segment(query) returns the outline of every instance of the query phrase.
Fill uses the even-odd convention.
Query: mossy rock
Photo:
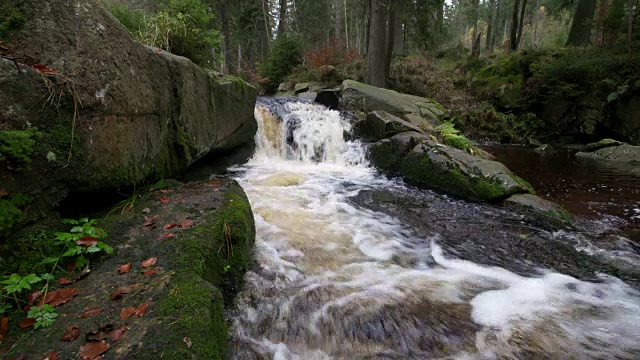
[[[250,204],[242,188],[234,180],[217,178],[209,181],[170,186],[162,191],[146,192],[137,202],[132,212],[101,218],[99,224],[109,233],[106,241],[115,248],[114,254],[92,261],[90,276],[72,285],[80,290],[77,298],[57,308],[60,315],[50,328],[19,331],[17,324],[21,319],[17,317],[5,342],[12,343],[25,336],[7,355],[11,357],[25,351],[39,358],[52,349],[60,352],[60,358],[74,358],[84,338],[75,342],[50,342],[51,337],[58,339],[68,326],[78,326],[85,333],[101,324],[112,323],[127,327],[124,337],[117,341],[110,341],[111,347],[105,355],[110,358],[143,359],[229,359],[229,331],[224,312],[242,286],[245,273],[254,266],[255,227]],[[149,305],[145,316],[120,319],[121,308],[137,306],[144,302]],[[149,276],[143,275],[141,262],[153,256],[158,259],[154,267],[159,272]],[[110,300],[115,288],[139,283],[135,289],[118,300]],[[89,307],[103,307],[104,311],[99,315],[85,319],[78,316]],[[143,226],[145,213],[155,218],[156,226]],[[131,272],[120,275],[117,270],[121,264],[132,264]],[[164,230],[166,223],[179,223],[186,220],[193,223]],[[159,201],[160,197],[167,197],[166,204]]]
[[[438,191],[472,201],[493,202],[501,200],[518,193],[529,193],[533,191],[530,185],[513,174],[501,163],[477,157],[460,150],[429,140],[420,139],[419,143],[412,148],[408,148],[416,142],[407,141],[397,136],[377,142],[370,148],[370,159],[373,165],[385,173],[401,176],[404,180],[413,185]]]

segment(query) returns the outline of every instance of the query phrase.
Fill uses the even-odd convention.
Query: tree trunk
[[[633,28],[634,15],[633,8],[633,0],[628,0],[628,24],[627,41],[628,53],[630,57],[632,52]]]
[[[403,0],[398,0],[396,3],[396,13],[394,35],[395,35],[393,51],[393,55],[404,55],[404,33],[403,29],[405,1]]]
[[[479,56],[479,52],[480,44],[475,43],[478,41],[478,16],[479,0],[473,0],[473,20],[472,18],[473,25],[472,48],[472,56],[476,57],[476,50],[477,52],[477,56]]]
[[[396,25],[396,6],[393,1],[389,1],[388,14],[388,21],[386,39],[386,45],[385,68],[385,80],[389,78],[390,74],[390,69],[393,56],[394,45]]]
[[[221,24],[221,30],[223,37],[222,41],[223,53],[223,67],[228,73],[236,75],[237,69],[235,67],[233,59],[233,52],[231,34],[229,23],[229,20],[227,4],[228,0],[223,0],[218,2],[218,11],[219,17]]]
[[[586,46],[591,44],[591,30],[594,17],[595,14],[596,0],[579,0],[571,26],[566,46]]]
[[[386,82],[385,76],[386,72],[385,68],[386,60],[386,20],[384,4],[380,4],[383,0],[370,0],[369,33],[369,41],[367,57],[367,63],[368,67],[367,76],[367,83],[374,86],[381,87],[386,87]]]
[[[366,14],[366,18],[365,39],[365,54],[366,56],[369,52],[369,48],[371,31],[371,24],[372,6],[372,2],[375,0],[368,0],[368,8]]]
[[[344,18],[345,11],[344,4],[344,0],[334,0],[335,16],[335,42],[336,46],[340,46],[340,47],[344,46],[345,42],[344,23],[345,25]]]
[[[501,24],[502,24],[501,20],[503,15],[501,8],[504,0],[496,0],[496,3],[493,21],[492,33],[490,41],[489,50],[488,50],[491,55],[494,52],[496,41],[499,33],[502,34],[502,28]]]
[[[514,2],[514,6],[513,10],[510,33],[510,49],[512,50],[516,50],[517,48],[517,41],[518,27],[519,29],[518,22],[518,11],[520,3],[519,0],[515,0]]]
[[[271,28],[270,24],[268,11],[269,7],[268,0],[261,0],[263,10],[264,20],[265,31],[264,36],[264,40],[265,44],[263,44],[263,49],[266,50],[263,54],[263,59],[270,54],[271,50],[271,41],[272,37]]]
[[[441,46],[442,44],[443,46],[444,34],[444,10],[445,2],[444,0],[440,0],[438,5],[437,12],[437,19],[436,26],[437,40]]]
[[[518,32],[515,50],[519,47],[522,40],[522,34],[524,23],[524,17],[526,9],[527,4],[527,0],[522,0],[522,4],[518,26]]]
[[[487,23],[487,29],[486,42],[485,47],[489,50],[491,47],[492,38],[494,29],[493,27],[494,25],[495,0],[489,0],[489,9]]]
[[[289,0],[279,0],[279,17],[277,33],[278,37],[282,35],[286,32],[286,28],[287,8],[287,1]]]

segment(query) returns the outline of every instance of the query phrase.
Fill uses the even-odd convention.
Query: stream
[[[256,153],[248,163],[231,169],[232,175],[243,185],[253,207],[257,229],[255,269],[247,273],[245,288],[238,296],[232,319],[233,359],[312,359],[640,359],[640,257],[633,242],[601,221],[586,221],[564,227],[535,220],[500,206],[465,202],[429,191],[416,189],[380,175],[366,160],[366,146],[357,141],[344,140],[351,123],[339,113],[314,104],[261,97],[255,110],[259,126]]]

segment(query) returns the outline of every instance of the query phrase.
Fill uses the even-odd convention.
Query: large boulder
[[[529,194],[517,194],[511,196],[505,200],[505,205],[516,210],[524,212],[532,216],[545,219],[550,219],[554,222],[571,222],[571,215],[566,210],[556,203],[541,198],[535,195]]]
[[[0,192],[31,199],[31,204],[17,206],[19,210],[48,208],[58,203],[71,191],[94,191],[129,186],[148,180],[172,177],[182,172],[191,164],[208,153],[227,151],[252,141],[257,127],[253,112],[257,92],[242,80],[213,74],[197,66],[187,59],[141,44],[107,11],[96,1],[51,0],[44,3],[33,0],[4,0],[0,5],[0,11],[12,10],[22,13],[26,20],[23,27],[10,33],[6,40],[13,50],[10,55],[30,65],[38,64],[38,70],[23,64],[18,72],[14,63],[0,58],[0,146],[5,149],[0,157]]]
[[[423,133],[422,129],[415,125],[399,118],[384,111],[374,111],[366,116],[366,118],[357,122],[353,125],[353,130],[355,135],[367,141],[376,141],[387,138],[399,133],[410,131],[414,131],[419,133]]]
[[[406,119],[406,115],[413,115],[413,120],[417,116],[423,118],[430,123],[435,126],[439,125],[440,119],[444,115],[444,110],[441,105],[430,99],[401,93],[391,90],[376,87],[352,80],[345,80],[341,86],[341,96],[340,103],[344,108],[365,113],[369,113],[373,111],[381,110]]]
[[[453,195],[468,200],[492,202],[504,199],[514,194],[534,192],[531,186],[516,176],[503,164],[471,155],[461,150],[449,147],[431,140],[425,135],[413,132],[398,134],[373,144],[370,150],[370,159],[373,165],[385,172],[392,175],[399,175],[409,183],[421,187],[431,189]]]
[[[635,146],[627,144],[623,144],[618,146],[610,146],[598,149],[592,152],[580,152],[576,154],[579,157],[590,158],[598,160],[622,163],[634,165],[640,165],[640,146]]]

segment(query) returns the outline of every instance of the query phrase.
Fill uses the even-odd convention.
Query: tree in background
[[[591,33],[596,7],[596,0],[579,0],[573,19],[567,42],[567,46],[586,46],[591,44]]]

